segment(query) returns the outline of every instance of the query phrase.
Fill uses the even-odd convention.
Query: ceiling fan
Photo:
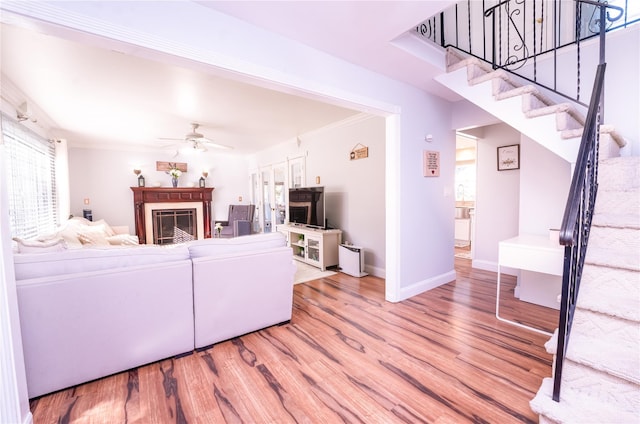
[[[174,141],[187,143],[189,147],[194,150],[201,151],[208,151],[207,147],[210,147],[220,149],[233,149],[233,147],[213,142],[213,141],[207,138],[201,133],[197,131],[201,124],[195,123],[191,123],[192,130],[186,134],[183,138],[159,138],[160,140],[169,141]]]

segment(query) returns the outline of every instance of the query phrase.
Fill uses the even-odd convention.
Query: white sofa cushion
[[[186,244],[190,252],[191,258],[196,258],[208,256],[211,257],[221,256],[233,253],[254,251],[286,246],[286,239],[283,233],[277,232],[269,233],[257,234],[232,238],[220,238],[197,240]]]
[[[158,263],[162,264],[168,262],[189,259],[189,250],[183,245],[162,246],[148,245],[130,246],[121,247],[113,246],[106,248],[88,248],[46,253],[27,253],[14,255],[14,263],[16,280],[22,280],[57,275],[70,274]]]

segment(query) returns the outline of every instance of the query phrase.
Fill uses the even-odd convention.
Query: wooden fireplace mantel
[[[146,244],[145,203],[195,202],[202,202],[203,210],[204,232],[204,238],[211,238],[211,206],[213,187],[207,187],[203,188],[195,187],[180,187],[176,188],[168,187],[130,187],[133,192],[135,221],[135,230],[141,244]]]

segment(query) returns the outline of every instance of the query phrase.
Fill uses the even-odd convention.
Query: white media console
[[[293,256],[295,259],[319,268],[323,271],[328,267],[338,265],[339,261],[339,254],[338,247],[342,241],[342,231],[337,229],[324,230],[311,228],[303,226],[289,225],[282,225],[277,227],[277,230],[282,232],[286,235],[288,244],[293,249]]]

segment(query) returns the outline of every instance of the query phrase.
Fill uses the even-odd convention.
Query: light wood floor
[[[373,277],[356,278],[340,273],[332,277],[295,285],[292,323],[273,327],[222,343],[187,356],[165,360],[32,400],[31,405],[35,423],[401,423],[504,423],[539,422],[528,406],[544,377],[551,374],[551,357],[542,349],[547,337],[495,320],[495,273],[470,269],[470,260],[456,259],[457,280],[402,302],[390,303],[384,301],[384,281]],[[513,300],[514,279],[506,277],[503,284],[501,314],[515,319],[524,318],[528,323],[550,331],[557,326],[557,311]]]

